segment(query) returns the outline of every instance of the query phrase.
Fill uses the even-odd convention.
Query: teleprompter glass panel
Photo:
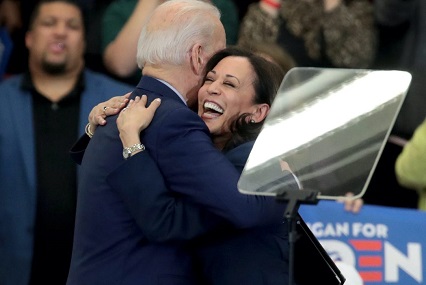
[[[361,197],[365,191],[409,87],[411,76],[408,72],[400,71],[365,70],[348,69],[292,68],[284,78],[261,132],[258,137],[251,152],[238,184],[239,191],[246,194],[266,195],[273,196],[283,189],[307,189],[317,191],[320,199],[340,199],[348,192],[354,193],[356,197]]]

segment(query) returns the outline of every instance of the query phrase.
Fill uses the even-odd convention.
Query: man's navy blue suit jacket
[[[196,113],[192,112],[170,88],[156,79],[144,76],[132,96],[147,94],[149,102],[158,97],[163,100],[151,124],[144,132],[143,141],[150,155],[158,166],[165,180],[156,179],[154,175],[150,181],[142,180],[138,173],[149,173],[149,165],[138,162],[138,158],[145,157],[136,155],[127,161],[122,158],[122,147],[115,121],[116,117],[108,117],[106,127],[99,127],[86,149],[82,163],[81,179],[79,184],[75,235],[73,253],[67,285],[126,284],[196,284],[196,276],[185,243],[173,242],[159,244],[151,240],[156,238],[143,234],[143,225],[161,224],[161,218],[154,215],[156,213],[168,213],[170,208],[179,212],[171,226],[177,225],[184,220],[193,219],[194,224],[186,230],[187,238],[200,235],[225,224],[224,220],[238,228],[247,228],[281,221],[284,207],[265,197],[241,195],[236,187],[240,174],[225,156],[218,151],[212,143],[208,129]],[[204,213],[195,215],[189,210],[183,211],[179,204],[168,204],[164,211],[152,211],[152,215],[138,213],[136,201],[144,197],[123,197],[122,189],[132,189],[133,193],[138,193],[138,189],[149,188],[155,190],[155,183],[162,183],[183,201],[203,206]],[[119,183],[108,182],[108,175],[122,167],[133,171],[132,179],[118,179]],[[153,201],[154,209],[157,204]]]
[[[121,166],[108,176],[107,180],[120,194],[135,217],[145,217],[154,215],[159,218],[148,221],[140,218],[140,227],[144,235],[154,242],[172,242],[188,240],[188,252],[192,255],[195,266],[196,272],[201,274],[199,284],[208,285],[232,285],[236,284],[257,285],[284,285],[288,283],[289,255],[288,232],[288,224],[284,221],[247,229],[238,229],[234,227],[220,227],[216,217],[209,217],[201,210],[203,208],[175,196],[169,191],[162,179],[156,179],[155,185],[151,184],[149,188],[132,185],[138,189],[125,187],[121,183],[122,179],[129,180],[135,176],[139,176],[142,181],[151,179],[149,174],[135,170],[142,164],[149,167],[151,175],[161,177],[161,172],[153,161],[146,152],[139,154],[127,163]],[[242,172],[254,142],[247,142],[225,153],[227,158],[239,172]],[[294,181],[295,190],[298,189],[292,174],[287,178]],[[274,200],[273,196],[267,198]],[[157,168],[157,174],[153,171]]]

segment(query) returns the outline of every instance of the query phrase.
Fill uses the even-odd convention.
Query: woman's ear
[[[270,107],[268,104],[264,103],[265,104],[257,104],[255,107],[256,109],[250,119],[253,120],[254,120],[255,123],[258,123],[264,120],[268,114],[270,109]]]
[[[190,54],[190,60],[191,68],[196,75],[200,75],[203,71],[204,64],[202,55],[203,51],[203,47],[201,45],[197,44],[195,44],[192,48]]]

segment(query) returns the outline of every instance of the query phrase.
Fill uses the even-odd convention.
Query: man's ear
[[[264,120],[268,114],[270,109],[270,107],[268,104],[264,103],[265,104],[259,104],[255,105],[255,111],[252,115],[250,119],[256,121],[254,122],[258,123]]]
[[[190,60],[191,68],[196,75],[198,75],[202,74],[204,65],[203,55],[202,57],[204,51],[202,46],[198,44],[195,44],[192,48],[190,54]]]

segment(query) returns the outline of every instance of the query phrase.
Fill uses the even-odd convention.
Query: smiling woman
[[[220,141],[224,142],[231,137],[231,129],[233,122],[242,114],[251,114],[245,117],[246,123],[253,123],[263,120],[269,110],[269,105],[265,103],[259,104],[254,104],[253,99],[255,94],[254,83],[256,78],[255,73],[248,59],[244,57],[229,56],[223,59],[206,75],[204,83],[199,92],[199,114],[208,127],[218,148],[223,149],[222,143],[218,142],[218,136]]]
[[[267,115],[278,88],[284,76],[284,72],[279,67],[252,53],[240,48],[227,48],[215,54],[206,65],[207,73],[203,84],[198,93],[198,113],[208,127],[216,147],[222,150],[229,149],[246,141],[250,141],[256,138]]]

